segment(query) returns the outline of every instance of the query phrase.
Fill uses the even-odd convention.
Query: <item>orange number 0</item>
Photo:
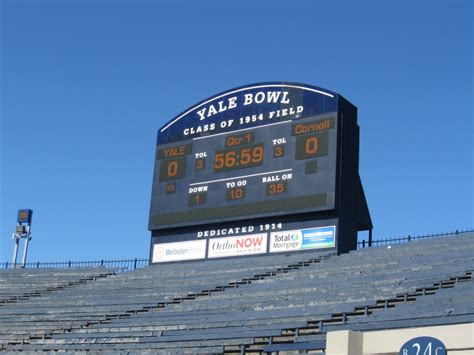
[[[168,175],[169,177],[173,177],[177,175],[178,171],[178,162],[176,161],[170,161],[168,165]]]
[[[307,154],[314,154],[317,152],[318,148],[318,139],[315,137],[311,137],[306,140],[305,149]]]

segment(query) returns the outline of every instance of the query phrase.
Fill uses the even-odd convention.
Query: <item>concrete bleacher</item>
[[[251,282],[241,280],[247,276],[251,278],[259,272],[265,272],[276,269],[280,265],[295,262],[300,258],[296,255],[287,256],[279,255],[278,257],[261,260],[253,266],[248,264],[248,260],[243,263],[241,259],[229,260],[217,260],[211,264],[195,263],[196,268],[190,268],[190,264],[167,264],[118,275],[87,284],[80,288],[68,288],[59,293],[52,293],[33,300],[24,300],[18,305],[6,305],[0,309],[0,324],[4,324],[11,334],[15,330],[16,342],[9,337],[7,344],[22,343],[38,338],[42,338],[51,333],[62,332],[67,329],[116,318],[125,318],[138,312],[143,312],[148,307],[157,307],[166,303],[174,302],[176,297],[188,297],[188,292],[206,295],[220,285],[228,285],[237,282]]]
[[[32,329],[34,329],[33,318],[22,312],[25,304],[25,312],[28,307],[28,304],[32,304],[38,318],[40,318],[42,326],[47,325],[47,310],[41,308],[36,301],[39,298],[43,299],[47,297],[51,294],[61,294],[67,290],[83,286],[89,283],[115,275],[118,270],[105,268],[83,268],[61,269],[0,269],[0,345],[17,340],[19,336],[27,334]],[[55,318],[51,322],[56,323]]]
[[[48,292],[79,284],[82,284],[98,278],[102,278],[115,273],[116,270],[100,268],[66,269],[20,269],[0,269],[0,304],[15,302],[20,299],[25,299],[32,295],[40,295],[45,292]]]
[[[0,343],[5,350],[120,351],[161,351],[165,353],[211,353],[274,352],[295,349],[324,351],[326,334],[330,330],[349,329],[365,330],[440,324],[472,322],[474,318],[472,271],[474,263],[474,234],[468,234],[432,239],[386,247],[368,248],[337,256],[315,252],[190,262],[156,265],[132,272],[99,278],[94,281],[10,303],[0,304],[0,334],[6,335]]]

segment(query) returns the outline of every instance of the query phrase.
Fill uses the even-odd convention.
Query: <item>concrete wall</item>
[[[327,335],[326,355],[369,355],[382,354],[386,355],[399,354],[400,349],[404,343],[414,338],[422,336],[428,336],[436,338],[443,342],[447,349],[449,354],[464,355],[474,355],[474,323],[463,324],[412,328],[391,330],[359,332],[346,330],[342,331],[329,332]]]

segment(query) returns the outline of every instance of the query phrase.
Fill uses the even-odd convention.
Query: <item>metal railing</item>
[[[86,261],[45,262],[34,262],[26,263],[25,268],[70,268],[93,267],[99,267],[116,268],[123,272],[131,271],[145,267],[149,264],[149,259],[144,259],[136,258],[134,259],[108,260]],[[373,240],[370,246],[368,240],[362,240],[357,243],[357,249],[373,246],[378,246],[398,244],[419,240],[447,236],[452,235],[452,236],[469,233],[473,233],[474,229],[467,230],[458,230],[451,232],[413,236],[409,235],[400,237],[379,239]],[[21,264],[16,264],[5,262],[0,264],[0,268],[7,269],[20,268]]]
[[[373,240],[370,246],[368,240],[362,240],[357,243],[357,249],[359,249],[374,246],[392,245],[397,244],[405,243],[418,240],[427,239],[446,236],[453,236],[461,234],[472,233],[474,232],[474,229],[467,230],[456,230],[452,232],[439,233],[422,235],[414,236],[409,235],[400,237],[390,238],[386,238]]]
[[[108,260],[86,261],[76,261],[54,262],[34,262],[26,263],[25,267],[30,269],[35,268],[73,268],[96,267],[100,267],[115,268],[120,269],[121,272],[132,271],[146,266],[150,263],[148,259],[142,259],[136,258],[134,259]],[[7,262],[0,264],[0,268],[9,269],[17,268],[21,268],[21,264],[17,263],[16,265],[12,263]]]

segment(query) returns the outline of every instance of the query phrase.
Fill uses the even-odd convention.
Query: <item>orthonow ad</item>
[[[266,253],[267,245],[267,233],[262,233],[260,234],[246,235],[233,237],[210,239],[209,242],[208,258],[227,257],[231,256],[248,255]]]

